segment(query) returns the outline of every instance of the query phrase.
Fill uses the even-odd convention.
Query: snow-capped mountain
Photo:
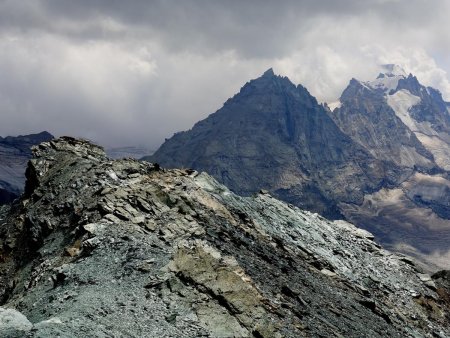
[[[440,92],[434,88],[422,86],[413,74],[407,74],[400,66],[389,64],[382,67],[384,71],[375,80],[363,82],[353,79],[342,95],[338,104],[333,104],[334,110],[332,116],[341,129],[376,156],[390,160],[402,166],[420,166],[428,169],[436,164],[442,169],[450,170],[450,126],[449,103],[444,101]]]
[[[390,188],[386,187],[365,196],[363,205],[341,204],[341,210],[347,218],[377,234],[378,238],[392,248],[412,254],[436,256],[435,261],[449,258],[436,252],[447,253],[448,247],[444,242],[450,238],[450,183],[449,179],[450,159],[450,116],[448,110],[449,104],[443,100],[441,93],[434,88],[423,86],[414,75],[405,73],[399,66],[387,65],[375,80],[365,82],[352,79],[339,100],[340,104],[330,114],[343,131],[377,158],[391,162],[401,167],[405,175],[398,185]]]
[[[407,74],[403,68],[397,65],[393,64],[387,64],[381,66],[382,71],[375,80],[364,82],[363,83],[367,86],[373,89],[382,91],[386,93],[396,89],[398,86],[399,81],[405,79],[407,76]]]
[[[441,143],[438,130],[444,132],[441,136],[444,140],[448,140],[448,133],[450,125],[446,106],[439,92],[434,89],[421,86],[415,76],[408,74],[400,67],[391,64],[383,66],[384,72],[379,74],[375,80],[369,81],[360,81],[352,79],[339,100],[340,104],[331,115],[341,129],[364,147],[377,158],[390,161],[400,166],[412,168],[418,167],[426,171],[435,170],[437,166],[446,167],[445,154],[434,144]]]

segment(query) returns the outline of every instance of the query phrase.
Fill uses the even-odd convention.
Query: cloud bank
[[[68,134],[88,138],[107,146],[143,145],[155,148],[174,132],[189,128],[197,121],[215,111],[247,81],[260,75],[269,67],[303,85],[321,101],[335,101],[352,77],[367,80],[377,76],[380,64],[397,63],[417,76],[421,82],[439,89],[450,101],[450,86],[448,72],[450,68],[450,29],[447,16],[450,11],[450,2],[443,0],[412,0],[272,1],[156,0],[152,1],[138,0],[123,1],[115,0],[39,0],[17,1],[5,0],[0,3],[0,108],[1,115],[0,135],[13,135],[48,130],[56,135]]]

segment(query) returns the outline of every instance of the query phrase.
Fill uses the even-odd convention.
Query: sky
[[[108,147],[141,145],[154,149],[175,132],[191,128],[194,123],[217,110],[247,82],[272,67],[276,73],[288,77],[296,84],[302,84],[321,102],[335,102],[352,77],[366,81],[375,78],[381,64],[396,63],[415,75],[423,84],[435,87],[450,101],[450,0],[178,0],[0,0],[0,136],[25,134],[47,130],[57,136],[68,135],[86,138]]]

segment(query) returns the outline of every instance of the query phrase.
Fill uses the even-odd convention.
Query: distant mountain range
[[[450,249],[450,126],[449,103],[445,102],[438,90],[421,85],[416,78],[394,65],[385,65],[376,80],[365,82],[352,79],[338,101],[329,106],[320,104],[304,87],[294,85],[288,78],[275,75],[271,69],[258,78],[249,82],[218,111],[194,125],[191,130],[177,133],[169,139],[152,155],[143,159],[169,167],[187,167],[207,172],[239,194],[249,195],[264,188],[280,199],[331,218],[345,218],[374,233],[380,242],[391,249],[407,253],[437,265],[449,267]]]
[[[0,136],[0,204],[8,203],[17,198],[23,190],[25,181],[25,171],[28,161],[31,157],[31,146],[53,139],[53,136],[49,133],[45,131],[37,134],[23,135],[15,137],[9,136],[4,138]]]

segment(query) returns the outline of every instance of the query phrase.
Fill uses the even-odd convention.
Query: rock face
[[[25,195],[13,205],[0,207],[0,337],[78,337],[83,336],[112,337],[449,337],[450,333],[448,276],[444,271],[431,277],[423,273],[410,259],[383,250],[374,242],[371,234],[344,221],[331,221],[277,200],[264,191],[250,198],[237,196],[208,175],[190,170],[163,170],[152,164],[129,159],[113,161],[107,158],[101,148],[80,140],[62,138],[34,147],[35,158],[29,163]]]
[[[206,171],[236,193],[248,195],[260,189],[266,189],[276,196],[295,205],[332,217],[340,217],[336,201],[361,204],[364,192],[376,190],[380,187],[396,180],[401,173],[395,166],[385,166],[383,162],[375,159],[365,149],[343,133],[329,116],[325,108],[317,103],[304,87],[294,85],[287,78],[274,75],[273,70],[268,70],[263,76],[246,84],[237,95],[227,101],[222,108],[204,120],[199,122],[189,131],[178,133],[164,143],[156,153],[143,159],[156,162],[166,167],[186,167]]]
[[[9,136],[4,138],[0,137],[0,205],[2,204],[9,203],[20,195],[23,190],[25,179],[25,169],[28,161],[31,157],[31,146],[38,144],[42,142],[51,140],[53,136],[47,132],[41,132],[43,133],[14,137]]]

